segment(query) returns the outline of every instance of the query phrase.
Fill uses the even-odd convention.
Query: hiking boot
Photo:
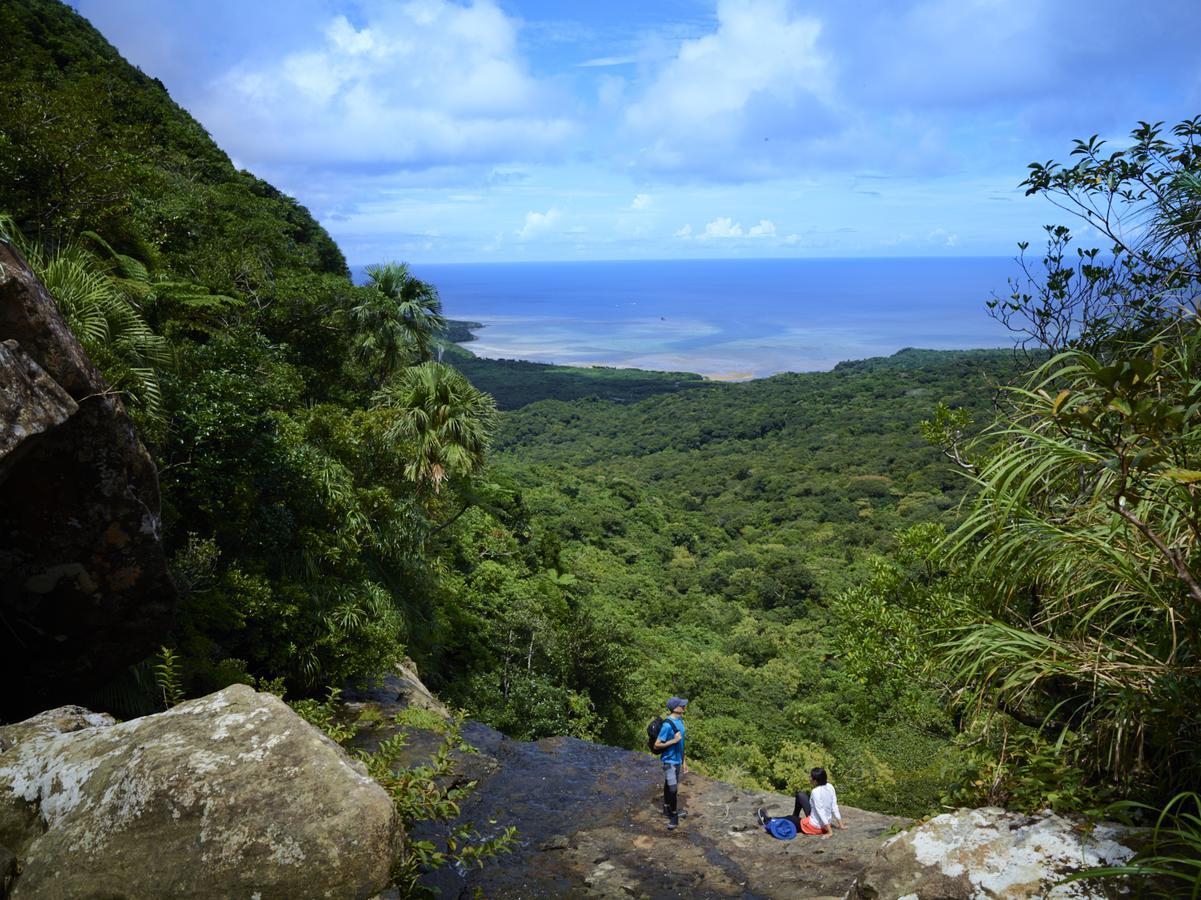
[[[673,830],[677,828],[679,824],[679,818],[678,814],[670,816],[669,821],[667,827],[669,830]]]

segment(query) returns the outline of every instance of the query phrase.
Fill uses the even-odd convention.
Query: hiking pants
[[[682,765],[664,762],[663,766],[664,774],[664,806],[669,815],[677,815],[678,809],[678,784]]]
[[[802,817],[810,815],[812,810],[809,791],[797,791],[795,795],[794,808],[793,814],[790,818],[799,829]]]

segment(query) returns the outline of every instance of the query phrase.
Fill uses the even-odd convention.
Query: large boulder
[[[86,710],[60,710],[0,731],[0,740],[13,746],[0,754],[0,845],[17,858],[20,872],[12,889],[11,898],[211,898],[369,898],[386,889],[400,834],[391,798],[340,747],[299,718],[278,698],[238,685],[155,715],[118,724],[91,725]]]
[[[0,623],[0,682],[0,721],[21,718],[41,709],[83,699],[126,666],[151,654],[171,625],[177,599],[161,546],[157,472],[124,409],[65,323],[52,299],[12,246],[0,240]]]
[[[962,809],[936,817],[886,842],[847,896],[864,900],[894,900],[903,896],[933,900],[966,900],[1044,898],[1103,898],[1111,895],[1110,887],[1089,879],[1055,887],[1064,878],[1089,868],[1120,865],[1134,856],[1127,831],[1109,823],[1087,827],[1048,811],[1035,815],[1025,815],[991,807],[978,809]]]

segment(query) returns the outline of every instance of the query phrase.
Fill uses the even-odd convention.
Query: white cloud
[[[771,167],[772,161],[789,152],[789,145],[830,129],[832,95],[830,63],[817,44],[823,27],[818,19],[794,13],[788,0],[719,0],[717,31],[699,38],[681,42],[676,57],[666,64],[642,95],[626,112],[627,128],[647,142],[641,162],[657,169]]]
[[[730,217],[720,217],[708,223],[703,234],[702,239],[720,239],[741,237],[743,233],[741,225],[732,221]]]
[[[958,234],[950,232],[943,228],[936,228],[929,233],[928,238],[930,242],[936,243],[948,248],[957,246],[959,242],[959,238]]]
[[[326,164],[332,166],[375,164],[418,167],[434,164],[543,158],[575,132],[572,121],[553,112],[557,100],[551,91],[529,74],[517,47],[515,24],[490,0],[462,6],[448,0],[424,0],[401,4],[380,4],[371,8],[368,21],[358,28],[342,15],[327,22],[316,45],[297,48],[270,62],[239,65],[219,79],[202,118],[219,137],[261,162]]]
[[[640,193],[636,195],[631,203],[630,208],[634,210],[644,210],[650,208],[653,202],[653,198],[649,195],[644,193]]]
[[[758,224],[744,230],[743,226],[729,217],[718,217],[707,223],[703,231],[695,235],[696,240],[730,240],[748,238],[773,238],[777,235],[775,223],[762,218]],[[674,234],[676,238],[690,239],[694,237],[692,226],[687,223]]]
[[[544,213],[533,211],[527,213],[522,227],[515,232],[518,239],[524,241],[547,233],[555,229],[562,217],[561,211],[552,207]]]

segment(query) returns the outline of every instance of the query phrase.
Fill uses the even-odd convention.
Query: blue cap
[[[689,701],[685,698],[673,697],[668,699],[666,705],[668,711],[673,711],[679,707],[686,707]]]

